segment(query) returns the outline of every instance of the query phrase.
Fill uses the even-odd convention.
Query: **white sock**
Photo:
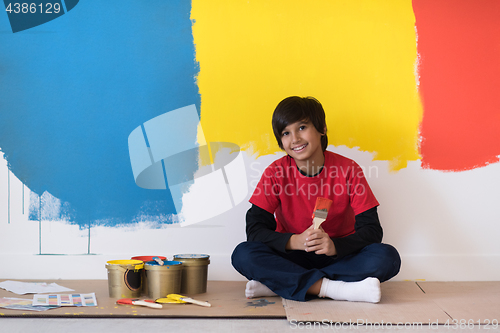
[[[263,284],[257,281],[253,280],[250,280],[246,285],[245,294],[247,298],[251,298],[267,296],[277,296],[273,291]]]
[[[358,282],[347,282],[332,280],[323,277],[321,289],[318,297],[328,297],[336,300],[355,301],[362,302],[379,303],[381,296],[380,283],[377,278],[370,277]]]

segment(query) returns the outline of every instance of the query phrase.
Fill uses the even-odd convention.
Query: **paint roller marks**
[[[422,164],[423,168],[448,171],[462,171],[484,166],[498,161],[500,150],[500,137],[497,132],[500,121],[500,96],[497,91],[500,86],[500,47],[500,20],[500,2],[495,0],[470,1],[464,0],[414,0],[413,4],[416,20],[416,28],[418,35],[418,50],[421,60],[419,72],[420,78],[420,90],[425,111],[421,127],[421,144]]]
[[[207,142],[232,142],[243,148],[260,156],[279,151],[270,126],[271,114],[279,101],[290,95],[313,96],[321,101],[325,109],[331,144],[355,147],[374,153],[375,159],[389,161],[391,170],[403,169],[408,161],[418,160],[418,130],[422,115],[422,108],[416,86],[414,71],[417,52],[416,48],[415,21],[410,0],[389,2],[381,0],[349,1],[255,0],[214,1],[192,0],[191,17],[194,21],[193,32],[197,60],[200,64],[200,72],[197,78],[201,96],[201,123]]]
[[[200,104],[195,78],[198,68],[194,58],[194,49],[190,17],[191,1],[152,1],[150,5],[138,6],[136,2],[114,2],[89,0],[76,11],[71,12],[71,20],[59,19],[24,33],[0,33],[0,44],[10,46],[2,49],[2,78],[0,85],[2,109],[9,112],[0,112],[0,146],[11,171],[31,190],[40,195],[47,190],[66,204],[57,219],[69,220],[84,228],[91,224],[115,226],[132,223],[145,216],[154,221],[162,216],[160,223],[173,223],[172,216],[176,211],[172,200],[162,191],[144,191],[130,181],[131,173],[126,139],[132,129],[146,120],[183,105]],[[49,27],[57,35],[44,33]],[[197,161],[193,160],[193,168],[197,167]]]

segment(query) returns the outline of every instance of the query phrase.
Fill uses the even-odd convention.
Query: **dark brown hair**
[[[310,121],[319,133],[324,134],[321,138],[322,149],[325,151],[328,145],[328,140],[326,132],[326,122],[324,109],[319,101],[312,97],[306,97],[293,96],[283,99],[277,106],[272,117],[272,128],[280,149],[284,149],[281,139],[283,130],[289,125],[299,121]]]

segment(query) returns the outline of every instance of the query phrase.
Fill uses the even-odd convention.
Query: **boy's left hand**
[[[329,235],[325,232],[321,226],[319,229],[314,229],[310,231],[308,237],[306,238],[305,249],[306,252],[314,252],[317,254],[324,254],[328,256],[332,256],[336,255],[336,249],[334,244]]]

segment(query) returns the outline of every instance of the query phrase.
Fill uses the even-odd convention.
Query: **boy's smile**
[[[316,174],[323,165],[324,163],[324,156],[321,144],[321,138],[323,134],[317,131],[313,124],[307,120],[291,123],[283,130],[281,139],[285,152],[294,159],[299,169],[310,175]]]
[[[292,148],[293,151],[298,152],[303,151],[307,145],[308,144],[303,144],[305,145],[301,145],[297,147]]]

